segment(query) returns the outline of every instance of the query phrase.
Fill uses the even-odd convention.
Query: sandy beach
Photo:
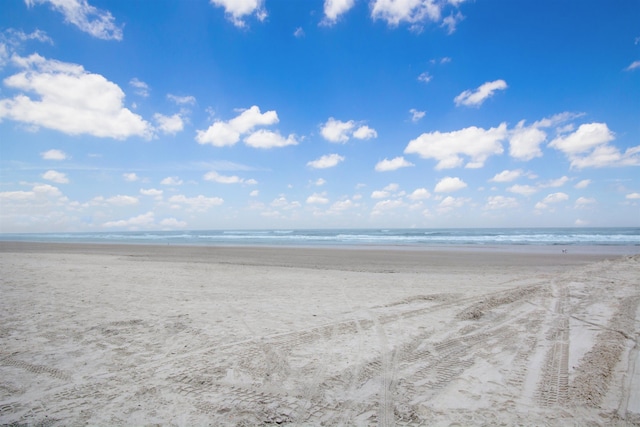
[[[546,248],[535,250],[447,250],[266,248],[4,243],[0,243],[0,424],[9,425],[297,425],[640,425],[640,255]]]

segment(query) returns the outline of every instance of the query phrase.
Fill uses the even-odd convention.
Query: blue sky
[[[610,5],[602,1],[454,0],[194,0],[188,1],[4,0],[0,24],[0,232],[274,228],[387,227],[640,226],[640,2],[629,0]]]

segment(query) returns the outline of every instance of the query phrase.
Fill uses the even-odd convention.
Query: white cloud
[[[67,155],[63,151],[55,149],[52,149],[45,152],[40,153],[43,160],[65,160],[67,159]]]
[[[391,26],[396,26],[403,22],[416,25],[428,20],[436,22],[441,19],[441,5],[437,2],[433,0],[373,0],[371,4],[371,17],[375,20],[381,19],[385,21]]]
[[[556,138],[550,142],[549,146],[562,151],[568,155],[575,155],[586,152],[600,145],[606,144],[615,138],[613,132],[610,131],[605,123],[591,123],[581,125],[578,130],[566,136],[561,136]]]
[[[290,134],[286,139],[279,133],[263,129],[260,129],[246,137],[244,141],[247,145],[256,148],[268,149],[273,148],[277,148],[299,144],[294,134]]]
[[[303,28],[301,27],[297,27],[293,34],[296,38],[301,38],[305,36],[305,33]]]
[[[454,13],[456,14],[452,13],[443,19],[442,26],[443,27],[447,28],[447,34],[450,35],[454,33],[457,27],[458,23],[464,20],[464,16],[459,12]]]
[[[539,190],[538,189],[532,186],[526,185],[514,185],[508,188],[507,187],[507,191],[525,196],[528,196],[533,194],[537,192]]]
[[[631,193],[626,195],[625,198],[629,200],[639,200],[640,198],[640,193],[634,192],[636,193]]]
[[[124,180],[130,182],[134,182],[139,180],[140,178],[138,177],[136,173],[123,173],[122,175]]]
[[[631,71],[640,68],[640,60],[639,60],[632,62],[629,66],[625,68],[625,71]]]
[[[447,196],[438,204],[437,209],[439,213],[445,213],[449,212],[454,209],[459,208],[470,200],[467,198],[455,198],[451,196]]]
[[[560,203],[569,199],[569,197],[566,193],[559,192],[555,193],[548,194],[541,202],[539,202],[535,205],[535,209],[540,210],[549,208],[549,205],[554,204]]]
[[[106,199],[105,202],[112,205],[120,206],[124,206],[135,205],[139,203],[139,199],[135,196],[121,195],[117,195]]]
[[[207,197],[200,195],[193,197],[187,197],[183,195],[174,195],[169,198],[169,202],[179,207],[183,205],[187,207],[189,210],[202,212],[207,210],[212,207],[221,205],[225,202],[222,198],[216,197]]]
[[[42,175],[42,178],[59,184],[64,184],[69,183],[69,179],[67,178],[66,174],[53,170],[49,170]]]
[[[339,18],[342,15],[351,9],[355,5],[355,0],[324,0],[324,13],[325,17],[323,23],[327,25],[331,25],[335,23]]]
[[[257,197],[259,194],[259,190],[252,190],[249,194],[250,197]]]
[[[574,188],[578,189],[582,189],[586,188],[590,185],[591,181],[590,179],[586,179],[582,180],[575,185]]]
[[[237,27],[242,28],[246,26],[244,19],[244,17],[255,14],[258,20],[262,21],[267,17],[267,13],[263,6],[263,0],[209,0],[214,6],[223,7],[228,19]]]
[[[210,144],[217,147],[229,146],[233,145],[239,141],[241,135],[251,132],[256,126],[266,126],[278,123],[279,120],[276,111],[269,111],[261,113],[259,107],[254,105],[248,109],[244,110],[236,117],[228,121],[216,121],[205,131],[201,130],[197,130],[196,141],[201,144]]]
[[[397,199],[393,200],[383,200],[376,203],[372,209],[371,214],[374,215],[379,215],[387,211],[396,209],[401,207],[405,205],[402,200]]]
[[[373,199],[382,199],[388,197],[389,197],[390,194],[389,191],[381,190],[377,190],[373,191],[370,197]]]
[[[327,140],[331,142],[336,142],[343,143],[349,141],[349,135],[355,124],[353,120],[347,122],[343,122],[330,117],[326,123],[321,127],[321,133],[323,137]]]
[[[163,194],[163,190],[160,190],[151,188],[149,189],[140,189],[140,194],[153,197],[159,200],[162,199]]]
[[[513,181],[523,175],[523,171],[519,169],[517,170],[504,170],[493,177],[489,181],[496,182],[509,182]]]
[[[270,206],[284,210],[291,210],[296,209],[301,207],[301,206],[300,202],[296,201],[289,202],[285,196],[284,195],[280,195],[279,197],[273,200],[270,204]]]
[[[539,185],[543,188],[556,187],[560,187],[564,185],[570,180],[567,176],[563,176],[563,177],[553,180],[548,181]]]
[[[314,183],[314,185],[318,186],[322,186],[322,185],[326,184],[326,180],[325,180],[322,178],[318,178]]]
[[[142,81],[137,78],[134,78],[130,80],[129,84],[135,88],[135,91],[137,95],[144,97],[148,97],[149,95],[149,87],[146,83]]]
[[[458,106],[462,105],[467,106],[480,106],[483,102],[494,94],[498,90],[505,90],[508,86],[504,80],[498,80],[491,82],[487,82],[478,87],[475,91],[467,90],[458,95],[454,100],[454,103]]]
[[[417,80],[424,83],[429,83],[432,79],[433,77],[427,72],[423,72],[418,76]]]
[[[427,199],[431,197],[431,194],[427,189],[423,188],[419,188],[415,190],[408,196],[406,196],[410,199],[415,201],[419,200],[423,200]]]
[[[40,185],[35,185],[31,190],[37,195],[43,195],[49,197],[61,197],[62,195],[61,191],[57,187],[46,184],[42,184]]]
[[[351,200],[349,199],[345,199],[347,200],[342,200],[334,202],[329,209],[330,214],[331,213],[337,213],[357,207],[358,205]]]
[[[316,169],[321,169],[330,168],[335,166],[346,159],[344,157],[337,154],[330,154],[328,155],[324,155],[317,159],[312,161],[307,162],[307,166]]]
[[[107,40],[122,40],[122,27],[115,24],[115,20],[110,12],[101,10],[88,4],[87,0],[25,0],[26,4],[30,7],[37,3],[41,4],[48,3],[56,10],[64,15],[65,21],[76,26],[81,30],[97,38]]]
[[[117,85],[107,80],[101,75],[86,72],[82,66],[74,64],[45,59],[36,53],[26,58],[14,56],[13,63],[26,70],[3,80],[6,86],[26,92],[32,92],[36,95],[33,99],[22,93],[11,99],[0,99],[0,119],[7,118],[17,121],[60,131],[72,135],[87,134],[99,137],[107,137],[122,139],[132,136],[152,137],[153,130],[150,124],[123,106],[124,93]]]
[[[174,135],[179,132],[183,130],[184,126],[184,122],[180,114],[175,114],[171,116],[166,116],[158,113],[154,114],[154,118],[158,124],[158,128],[164,133]]]
[[[578,208],[583,208],[587,207],[596,203],[596,199],[592,198],[583,197],[579,197],[576,201],[575,203],[575,207]]]
[[[464,181],[457,177],[445,177],[439,181],[436,185],[434,189],[435,192],[443,193],[454,192],[462,189],[467,187],[467,185]]]
[[[389,171],[393,171],[401,168],[415,166],[401,156],[390,160],[386,159],[386,158],[375,165],[375,170],[379,172]]]
[[[575,226],[587,226],[589,223],[589,221],[580,219],[576,219],[574,223]]]
[[[237,176],[227,176],[218,174],[216,171],[212,171],[207,173],[202,177],[206,181],[211,181],[223,184],[230,184],[243,183],[244,181],[243,179]]]
[[[616,138],[614,134],[605,123],[591,123],[580,125],[576,131],[565,136],[559,136],[550,142],[549,146],[563,152],[570,161],[571,167],[581,168],[590,167],[618,167],[636,165],[640,165],[640,146],[630,147],[622,154],[618,148],[608,144]]]
[[[193,96],[180,96],[171,94],[167,94],[167,98],[172,101],[178,105],[194,105],[196,102],[196,98]]]
[[[465,155],[471,158],[465,167],[469,168],[482,167],[489,156],[503,153],[501,142],[507,138],[507,131],[506,124],[502,123],[499,127],[486,130],[474,126],[451,132],[442,133],[438,131],[428,133],[424,133],[417,138],[410,141],[403,153],[408,154],[417,154],[426,159],[432,158],[438,160],[437,169],[444,169],[462,166],[463,160],[459,155]]]
[[[510,148],[509,152],[511,156],[519,160],[527,161],[543,155],[539,145],[546,140],[547,134],[536,126],[535,125],[527,127],[524,126],[525,121],[523,120],[517,124],[516,128],[511,131],[509,141]]]
[[[111,221],[105,222],[102,226],[106,228],[129,228],[133,229],[144,228],[152,226],[155,222],[155,216],[153,212],[147,212],[146,214],[142,214],[125,220]]]
[[[373,129],[365,125],[357,126],[356,122],[352,120],[345,122],[336,119],[332,117],[330,117],[325,124],[322,125],[320,130],[323,137],[330,142],[339,143],[345,143],[349,140],[351,136],[358,139],[368,139],[377,137],[377,132]]]
[[[414,108],[413,108],[408,111],[410,112],[412,116],[411,118],[412,122],[416,122],[420,120],[425,116],[426,112],[424,111],[420,111]]]
[[[329,203],[329,199],[327,198],[325,193],[313,193],[313,194],[309,196],[306,200],[307,205],[308,204],[325,204]]]
[[[498,195],[499,196],[491,196],[487,198],[487,202],[484,208],[488,210],[511,209],[518,207],[518,203],[515,198]]]
[[[365,125],[361,126],[353,132],[353,137],[357,139],[362,139],[360,140],[375,138],[378,136],[376,130],[369,127]]]
[[[163,227],[165,227],[170,229],[179,228],[183,228],[187,226],[187,223],[184,221],[180,221],[175,218],[166,218],[159,222],[159,224]]]
[[[175,176],[165,177],[160,183],[163,185],[172,186],[179,186],[183,184],[183,182],[179,177]]]

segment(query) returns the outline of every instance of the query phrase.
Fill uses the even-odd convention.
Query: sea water
[[[466,228],[444,229],[303,229],[255,230],[215,230],[159,231],[98,232],[62,233],[8,233],[0,234],[0,241],[137,244],[168,244],[222,246],[236,245],[249,246],[403,246],[409,247],[459,245],[484,245],[499,246],[503,245],[624,246],[640,246],[640,227],[616,228]]]

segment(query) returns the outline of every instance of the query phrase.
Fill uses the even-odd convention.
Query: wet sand
[[[612,251],[572,248],[565,255],[559,248],[411,249],[393,248],[339,249],[48,244],[0,242],[0,424],[59,425],[252,425],[273,424],[312,425],[508,425],[625,424],[640,423],[640,364],[638,340],[640,333],[640,256]]]

